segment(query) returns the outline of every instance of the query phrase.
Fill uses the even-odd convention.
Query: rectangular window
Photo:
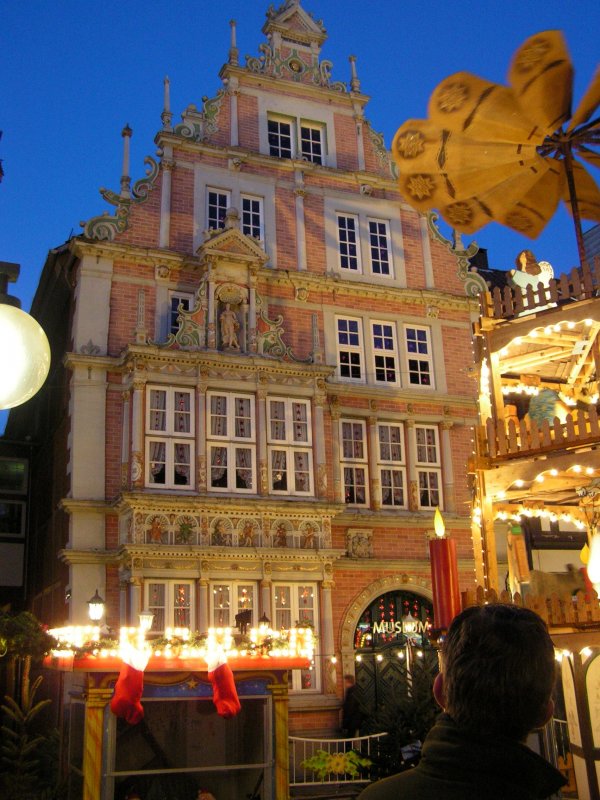
[[[369,238],[371,265],[372,274],[384,275],[391,275],[391,253],[388,221],[371,219],[368,221],[369,231]]]
[[[240,627],[236,623],[236,617],[243,612],[250,612],[244,615],[248,629],[258,626],[258,620],[255,611],[257,607],[257,584],[252,582],[229,581],[231,582],[215,582],[210,585],[210,612],[211,626],[218,628],[227,627],[233,628]],[[240,625],[243,621],[239,619]]]
[[[180,307],[184,311],[191,311],[193,300],[193,294],[191,293],[170,292],[169,295],[170,306],[169,327],[169,333],[175,335],[179,329],[178,317],[180,312]]]
[[[341,269],[347,270],[359,273],[361,271],[360,264],[360,256],[358,242],[358,218],[355,216],[338,214],[337,218],[338,234],[338,243]]]
[[[337,318],[336,323],[338,358],[338,372],[341,379],[359,382],[364,382],[363,364],[364,360],[362,336],[362,323],[360,319],[348,318]]]
[[[273,118],[268,120],[268,133],[269,155],[280,158],[292,158],[293,153],[292,148],[292,121]]]
[[[171,387],[163,388],[149,386],[147,393],[146,424],[146,485],[168,488],[193,488],[194,440],[193,391]]]
[[[209,392],[207,396],[207,455],[209,467],[209,489],[216,491],[227,491],[251,493],[256,491],[255,405],[253,396]]]
[[[0,499],[0,536],[16,536],[21,537],[25,535],[25,503],[21,501]]]
[[[300,148],[302,157],[306,160],[318,164],[323,164],[323,130],[321,126],[310,125],[307,123],[301,123],[300,130]]]
[[[406,469],[403,430],[403,426],[399,424],[386,424],[380,423],[378,427],[378,451],[379,469],[382,498],[382,506],[391,507],[406,508]]]
[[[430,341],[430,333],[427,327],[405,326],[405,339],[407,354],[407,367],[409,384],[429,387],[433,385],[433,365]]]
[[[312,437],[310,405],[308,401],[289,398],[269,398],[268,407],[269,480],[272,493],[308,495],[313,493],[311,449]]]
[[[344,500],[347,504],[356,505],[367,505],[368,499],[367,447],[366,442],[365,423],[361,421],[341,420],[340,425],[341,437],[341,462],[344,484]]]
[[[193,581],[157,581],[150,579],[145,582],[145,607],[154,614],[151,633],[164,633],[166,628],[186,628],[193,629],[195,625],[193,610]]]
[[[399,379],[395,327],[393,323],[379,322],[371,322],[372,333],[374,368],[375,382],[379,384],[397,384]]]
[[[308,583],[274,583],[272,600],[273,616],[272,626],[275,630],[306,626],[312,626],[315,638],[315,657],[319,650],[318,625],[318,589],[316,584]],[[319,659],[315,658],[314,662],[309,669],[290,670],[290,690],[295,691],[314,691],[319,689],[320,676],[317,665]]]
[[[0,491],[4,493],[25,493],[27,488],[28,462],[24,459],[0,458]]]
[[[216,230],[224,228],[226,212],[230,204],[230,192],[212,188],[207,188],[207,230]]]
[[[264,239],[263,204],[262,198],[248,195],[241,195],[242,219],[242,232],[246,235],[254,238],[263,243]]]
[[[419,508],[434,508],[442,505],[441,480],[441,465],[438,432],[437,427],[421,426],[415,426],[416,448],[416,460],[419,504]]]

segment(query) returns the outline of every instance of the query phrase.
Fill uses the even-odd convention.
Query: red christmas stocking
[[[241,705],[238,696],[232,671],[223,656],[223,655],[207,660],[208,674],[213,690],[213,702],[219,715],[225,718],[231,718],[237,715],[241,709]]]
[[[118,717],[124,718],[128,724],[134,725],[140,722],[145,714],[140,701],[143,690],[143,680],[144,670],[149,658],[141,653],[130,653],[123,662],[114,690],[114,694],[110,702],[111,711]],[[137,665],[133,667],[128,661],[133,662]]]

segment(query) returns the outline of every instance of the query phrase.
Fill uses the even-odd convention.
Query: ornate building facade
[[[88,598],[97,588],[106,601],[108,626],[134,624],[143,607],[154,612],[153,633],[181,625],[197,630],[234,625],[238,612],[250,609],[254,623],[265,614],[275,628],[312,624],[318,643],[313,668],[293,673],[290,682],[290,729],[297,732],[332,732],[338,728],[343,673],[353,672],[360,630],[374,646],[393,643],[401,614],[432,622],[428,539],[438,505],[457,544],[462,588],[483,582],[481,544],[472,540],[468,470],[478,389],[469,372],[472,362],[471,323],[477,308],[470,296],[466,256],[441,237],[434,224],[402,202],[383,137],[370,126],[353,56],[348,84],[332,80],[332,65],[320,57],[327,31],[296,1],[268,10],[260,56],[239,63],[234,22],[217,95],[185,110],[180,123],[174,123],[166,81],[157,159],[147,158],[148,175],[132,185],[129,175],[129,128],[123,129],[124,161],[120,192],[101,192],[114,211],[86,222],[82,233],[49,254],[32,310],[52,339],[54,372],[35,400],[10,414],[8,435],[34,438],[29,588],[34,612],[48,624],[85,623]]]

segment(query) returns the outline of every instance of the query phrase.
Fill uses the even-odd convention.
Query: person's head
[[[551,698],[555,677],[554,648],[545,623],[537,614],[525,608],[506,604],[490,604],[467,608],[452,621],[441,651],[441,672],[434,685],[434,693],[437,701],[463,730],[478,735],[503,735],[519,741],[524,740],[530,731],[545,724],[552,715],[553,705]]]
[[[531,250],[526,249],[521,251],[520,252],[515,261],[516,267],[521,270],[527,272],[529,267],[537,266],[537,260],[535,256]]]
[[[354,676],[351,674],[345,674],[344,677],[344,682],[347,688],[353,685],[354,685],[355,681]]]

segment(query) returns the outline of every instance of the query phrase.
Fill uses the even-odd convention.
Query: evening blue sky
[[[81,230],[79,222],[114,208],[103,202],[97,190],[103,186],[118,191],[122,156],[121,130],[126,122],[133,128],[130,172],[133,181],[144,176],[144,156],[155,155],[154,135],[160,126],[164,75],[171,78],[171,103],[175,124],[187,104],[201,105],[203,96],[213,97],[221,85],[217,74],[228,56],[230,19],[236,19],[241,64],[246,55],[258,55],[268,2],[181,0],[168,4],[153,1],[76,0],[4,0],[0,38],[0,152],[6,176],[0,186],[0,260],[21,263],[21,278],[11,289],[28,311],[47,252]],[[375,130],[383,133],[388,148],[396,129],[409,117],[425,117],[428,98],[438,81],[462,69],[504,83],[511,55],[527,36],[552,27],[564,31],[575,67],[575,105],[589,83],[597,63],[600,4],[595,0],[479,0],[416,2],[352,0],[303,0],[303,7],[325,23],[329,36],[321,56],[333,62],[332,80],[350,81],[349,55],[356,55],[361,90],[372,98],[365,112]],[[488,225],[472,238],[489,251],[490,265],[509,270],[519,249],[527,247],[562,271],[578,262],[572,223],[562,208],[538,240],[532,242],[498,225]]]

